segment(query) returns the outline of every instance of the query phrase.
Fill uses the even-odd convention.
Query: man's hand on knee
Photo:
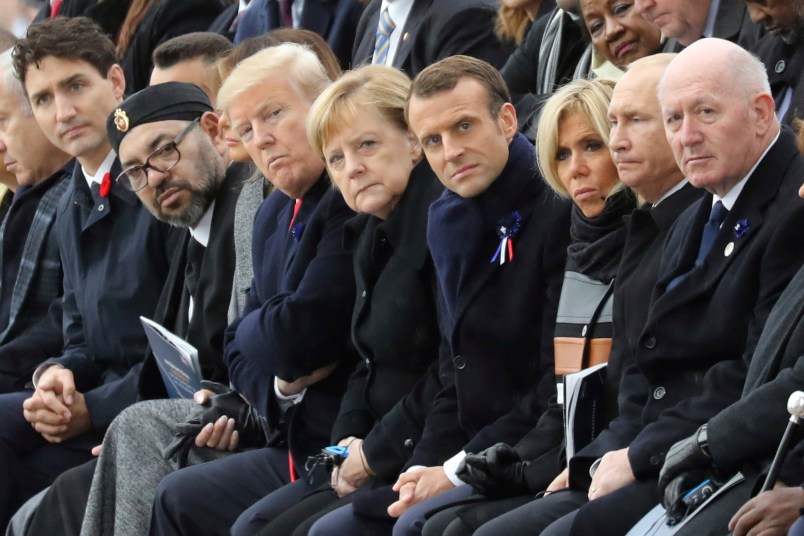
[[[447,476],[442,466],[435,466],[408,471],[400,475],[393,488],[400,494],[400,499],[388,507],[388,514],[393,517],[400,517],[409,507],[439,494],[455,486]]]

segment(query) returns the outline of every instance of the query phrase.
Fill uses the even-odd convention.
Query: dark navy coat
[[[300,27],[317,33],[325,39],[339,61],[342,67],[346,68],[350,65],[352,46],[355,39],[357,24],[363,11],[363,4],[358,0],[305,0],[300,22]],[[283,26],[278,0],[252,0],[251,5],[241,16],[237,28],[234,43],[238,44],[247,38],[258,36]]]
[[[136,377],[145,353],[147,341],[138,316],[152,316],[164,284],[173,252],[182,231],[157,221],[140,202],[136,195],[113,182],[109,197],[94,200],[80,166],[76,163],[69,188],[57,213],[56,228],[64,273],[63,317],[64,349],[61,356],[52,360],[74,371],[77,389],[84,393],[92,422],[96,430],[103,431],[118,413],[137,400]],[[116,160],[111,174],[119,173],[120,165]]]
[[[305,459],[327,445],[340,401],[355,363],[355,353],[350,344],[349,325],[355,292],[351,252],[343,246],[343,225],[353,214],[324,174],[305,195],[293,227],[289,230],[295,200],[275,189],[261,205],[255,219],[252,246],[253,280],[242,316],[228,327],[225,336],[224,356],[232,386],[268,420],[274,433],[268,444],[290,446],[299,474],[304,474],[303,466]],[[334,362],[341,363],[330,376],[308,388],[302,401],[281,414],[274,391],[274,377],[292,381]]]
[[[431,207],[428,226],[428,245],[434,260],[439,285],[442,344],[439,358],[441,390],[433,401],[425,401],[427,416],[420,442],[415,446],[408,465],[440,465],[447,457],[460,451],[478,452],[499,441],[514,443],[534,427],[548,397],[527,396],[553,368],[553,334],[569,236],[570,203],[557,198],[536,173],[534,147],[519,134],[511,143],[508,164],[486,192],[466,200],[447,190]],[[507,223],[514,212],[520,215],[520,229],[514,237],[514,260],[503,265],[491,260],[500,242],[497,231],[502,222]]]

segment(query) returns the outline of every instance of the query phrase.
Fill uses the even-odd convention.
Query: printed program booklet
[[[166,388],[170,398],[191,398],[195,392],[201,389],[200,379],[201,373],[197,349],[187,342],[159,324],[144,317],[140,317],[141,322],[156,360]]]

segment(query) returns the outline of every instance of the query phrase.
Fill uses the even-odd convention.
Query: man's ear
[[[199,126],[202,130],[209,138],[219,155],[224,157],[227,153],[227,148],[223,136],[223,130],[219,124],[220,119],[219,116],[212,112],[204,112],[199,121]]]
[[[518,130],[518,125],[515,107],[510,103],[504,103],[499,110],[497,120],[498,120],[498,124],[505,136],[508,143],[512,141]]]
[[[114,64],[107,73],[106,78],[112,83],[114,96],[118,101],[122,101],[125,94],[126,83],[124,74],[120,65]]]
[[[754,114],[757,131],[757,136],[763,136],[774,122],[776,115],[775,103],[773,97],[767,93],[762,92],[757,94],[754,98],[752,104],[752,110]]]

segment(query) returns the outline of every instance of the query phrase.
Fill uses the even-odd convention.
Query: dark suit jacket
[[[60,352],[63,342],[60,325],[47,313],[54,301],[60,302],[63,289],[63,276],[60,255],[54,225],[57,209],[70,183],[69,178],[73,164],[69,164],[19,198],[2,224],[2,241],[4,251],[10,240],[22,242],[19,261],[10,263],[5,253],[2,257],[3,270],[17,267],[13,286],[2,291],[9,296],[8,323],[0,328],[0,376],[6,377],[10,382],[20,380],[12,389],[21,389],[37,365],[49,357]],[[16,228],[11,221],[21,210],[34,211],[32,219],[25,224],[29,227],[24,230]],[[60,315],[61,307],[56,303],[55,307]]]
[[[560,9],[536,19],[523,40],[510,56],[500,71],[509,87],[517,113],[520,131],[525,132],[536,125],[528,126],[528,120],[555,89],[572,80],[577,66],[588,45],[589,40],[584,29],[567,13]],[[556,54],[555,78],[551,84],[547,84],[549,57],[541,58],[542,51],[546,52],[552,49],[557,49]],[[554,22],[558,33],[550,35],[545,42],[545,32],[554,17],[562,17]],[[552,85],[549,92],[545,93],[540,87],[544,85]],[[532,118],[532,123],[536,123],[538,118]]]
[[[713,31],[713,37],[729,40],[749,51],[762,36],[761,27],[752,22],[743,0],[720,0]],[[677,52],[685,47],[673,39],[668,40],[669,47],[664,50]]]
[[[206,31],[216,18],[229,4],[224,0],[161,0],[152,6],[137,28],[123,56],[121,63],[126,79],[126,94],[129,95],[148,86],[152,67],[152,56],[154,49],[166,40],[191,32]]]
[[[236,28],[232,28],[235,20],[239,12],[239,1],[231,5],[219,14],[217,18],[213,21],[208,29],[208,31],[219,34],[224,36],[234,43]]]
[[[216,197],[208,244],[205,249],[199,275],[197,292],[193,299],[194,314],[192,320],[187,324],[188,291],[185,286],[185,271],[187,255],[187,246],[192,239],[189,232],[185,233],[180,245],[174,253],[169,272],[153,319],[183,338],[198,349],[203,379],[228,384],[228,376],[223,358],[224,332],[229,323],[228,312],[231,301],[235,261],[234,240],[234,219],[235,205],[244,181],[249,175],[250,167],[244,164],[232,163],[227,171],[227,175]],[[148,350],[138,382],[141,399],[165,398],[167,394],[153,354]]]
[[[357,25],[363,11],[363,4],[356,0],[305,0],[299,26],[319,34],[325,39],[343,67],[348,68],[350,64],[352,45],[355,39]],[[238,44],[247,38],[260,35],[283,26],[278,0],[252,0],[252,4],[239,20],[234,43]]]
[[[426,67],[446,57],[461,54],[476,57],[487,61],[498,68],[502,67],[512,50],[511,44],[502,44],[494,33],[494,23],[496,19],[497,2],[490,0],[414,0],[413,6],[407,19],[392,66],[403,69],[412,79]],[[358,25],[352,57],[352,66],[364,63],[371,63],[374,52],[376,35],[382,0],[372,0],[365,10]]]
[[[139,374],[138,363],[142,362],[148,344],[138,316],[152,316],[167,275],[171,257],[182,232],[157,221],[138,200],[135,194],[113,183],[109,196],[94,201],[80,166],[76,163],[70,185],[57,212],[56,231],[64,273],[63,324],[64,347],[61,357],[50,360],[73,370],[77,389],[84,394],[94,428],[101,433],[117,414],[137,399],[136,382],[129,379]],[[119,162],[115,160],[111,175],[121,172]]]
[[[348,225],[358,227],[347,231],[348,244],[355,244],[354,262],[357,297],[352,318],[352,340],[362,359],[349,381],[349,388],[344,396],[332,436],[333,444],[350,435],[365,439],[363,448],[369,464],[376,474],[385,474],[383,468],[391,464],[398,470],[409,453],[399,441],[393,441],[392,437],[409,437],[409,431],[421,428],[404,404],[396,404],[412,389],[431,363],[436,362],[440,340],[436,311],[434,267],[426,243],[427,214],[429,206],[444,189],[424,160],[413,170],[407,190],[389,217],[384,221],[368,216],[359,216]],[[403,461],[396,463],[399,451],[403,453]]]
[[[762,61],[766,67],[773,96],[777,97],[785,88],[792,88],[793,92],[788,110],[782,119],[785,124],[791,125],[794,119],[804,117],[804,84],[801,79],[804,75],[804,48],[798,43],[788,45],[779,37],[769,33],[761,39],[752,50]]]
[[[643,479],[657,475],[669,447],[678,440],[690,435],[703,423],[739,398],[750,358],[773,305],[804,259],[804,250],[789,247],[804,238],[804,206],[796,195],[804,170],[791,133],[785,129],[750,177],[723,225],[704,264],[669,291],[665,291],[669,282],[692,268],[712,205],[712,194],[707,194],[680,217],[670,234],[664,250],[659,279],[655,289],[645,327],[636,347],[635,364],[624,373],[620,388],[620,416],[583,453],[587,463],[608,451],[629,446],[629,459],[636,478]],[[736,231],[739,222],[745,233]]]
[[[708,432],[712,457],[718,469],[728,472],[740,470],[747,476],[759,474],[771,461],[789,420],[789,414],[786,409],[787,400],[791,393],[804,387],[804,360],[800,358],[804,352],[804,271],[802,268],[791,282],[776,304],[769,317],[750,363],[742,398],[729,406],[709,420]],[[786,483],[799,485],[801,478]]]
[[[439,283],[441,331],[443,339],[439,358],[441,391],[427,407],[426,424],[420,440],[407,465],[438,465],[462,449],[477,452],[499,441],[515,442],[534,426],[544,407],[532,407],[520,412],[517,407],[523,398],[553,367],[553,333],[569,234],[569,204],[557,198],[533,170],[534,148],[523,136],[517,136],[511,144],[508,162],[502,173],[486,192],[466,200],[447,190],[431,207],[428,226],[428,244],[435,263]],[[503,265],[490,261],[501,241],[496,232],[502,221],[510,219],[515,210],[521,217],[521,228],[514,238],[514,260]]]
[[[225,359],[233,386],[267,419],[274,433],[268,444],[289,446],[299,474],[304,474],[304,460],[327,445],[340,401],[355,363],[355,354],[349,343],[349,320],[355,297],[351,252],[343,247],[343,225],[353,214],[324,174],[305,196],[292,230],[288,232],[294,201],[276,189],[265,199],[255,219],[252,252],[254,280],[248,295],[243,315],[228,327],[225,337]],[[290,381],[309,374],[315,370],[335,362],[340,362],[330,376],[308,388],[302,401],[282,414],[276,400],[273,383],[275,376]]]

